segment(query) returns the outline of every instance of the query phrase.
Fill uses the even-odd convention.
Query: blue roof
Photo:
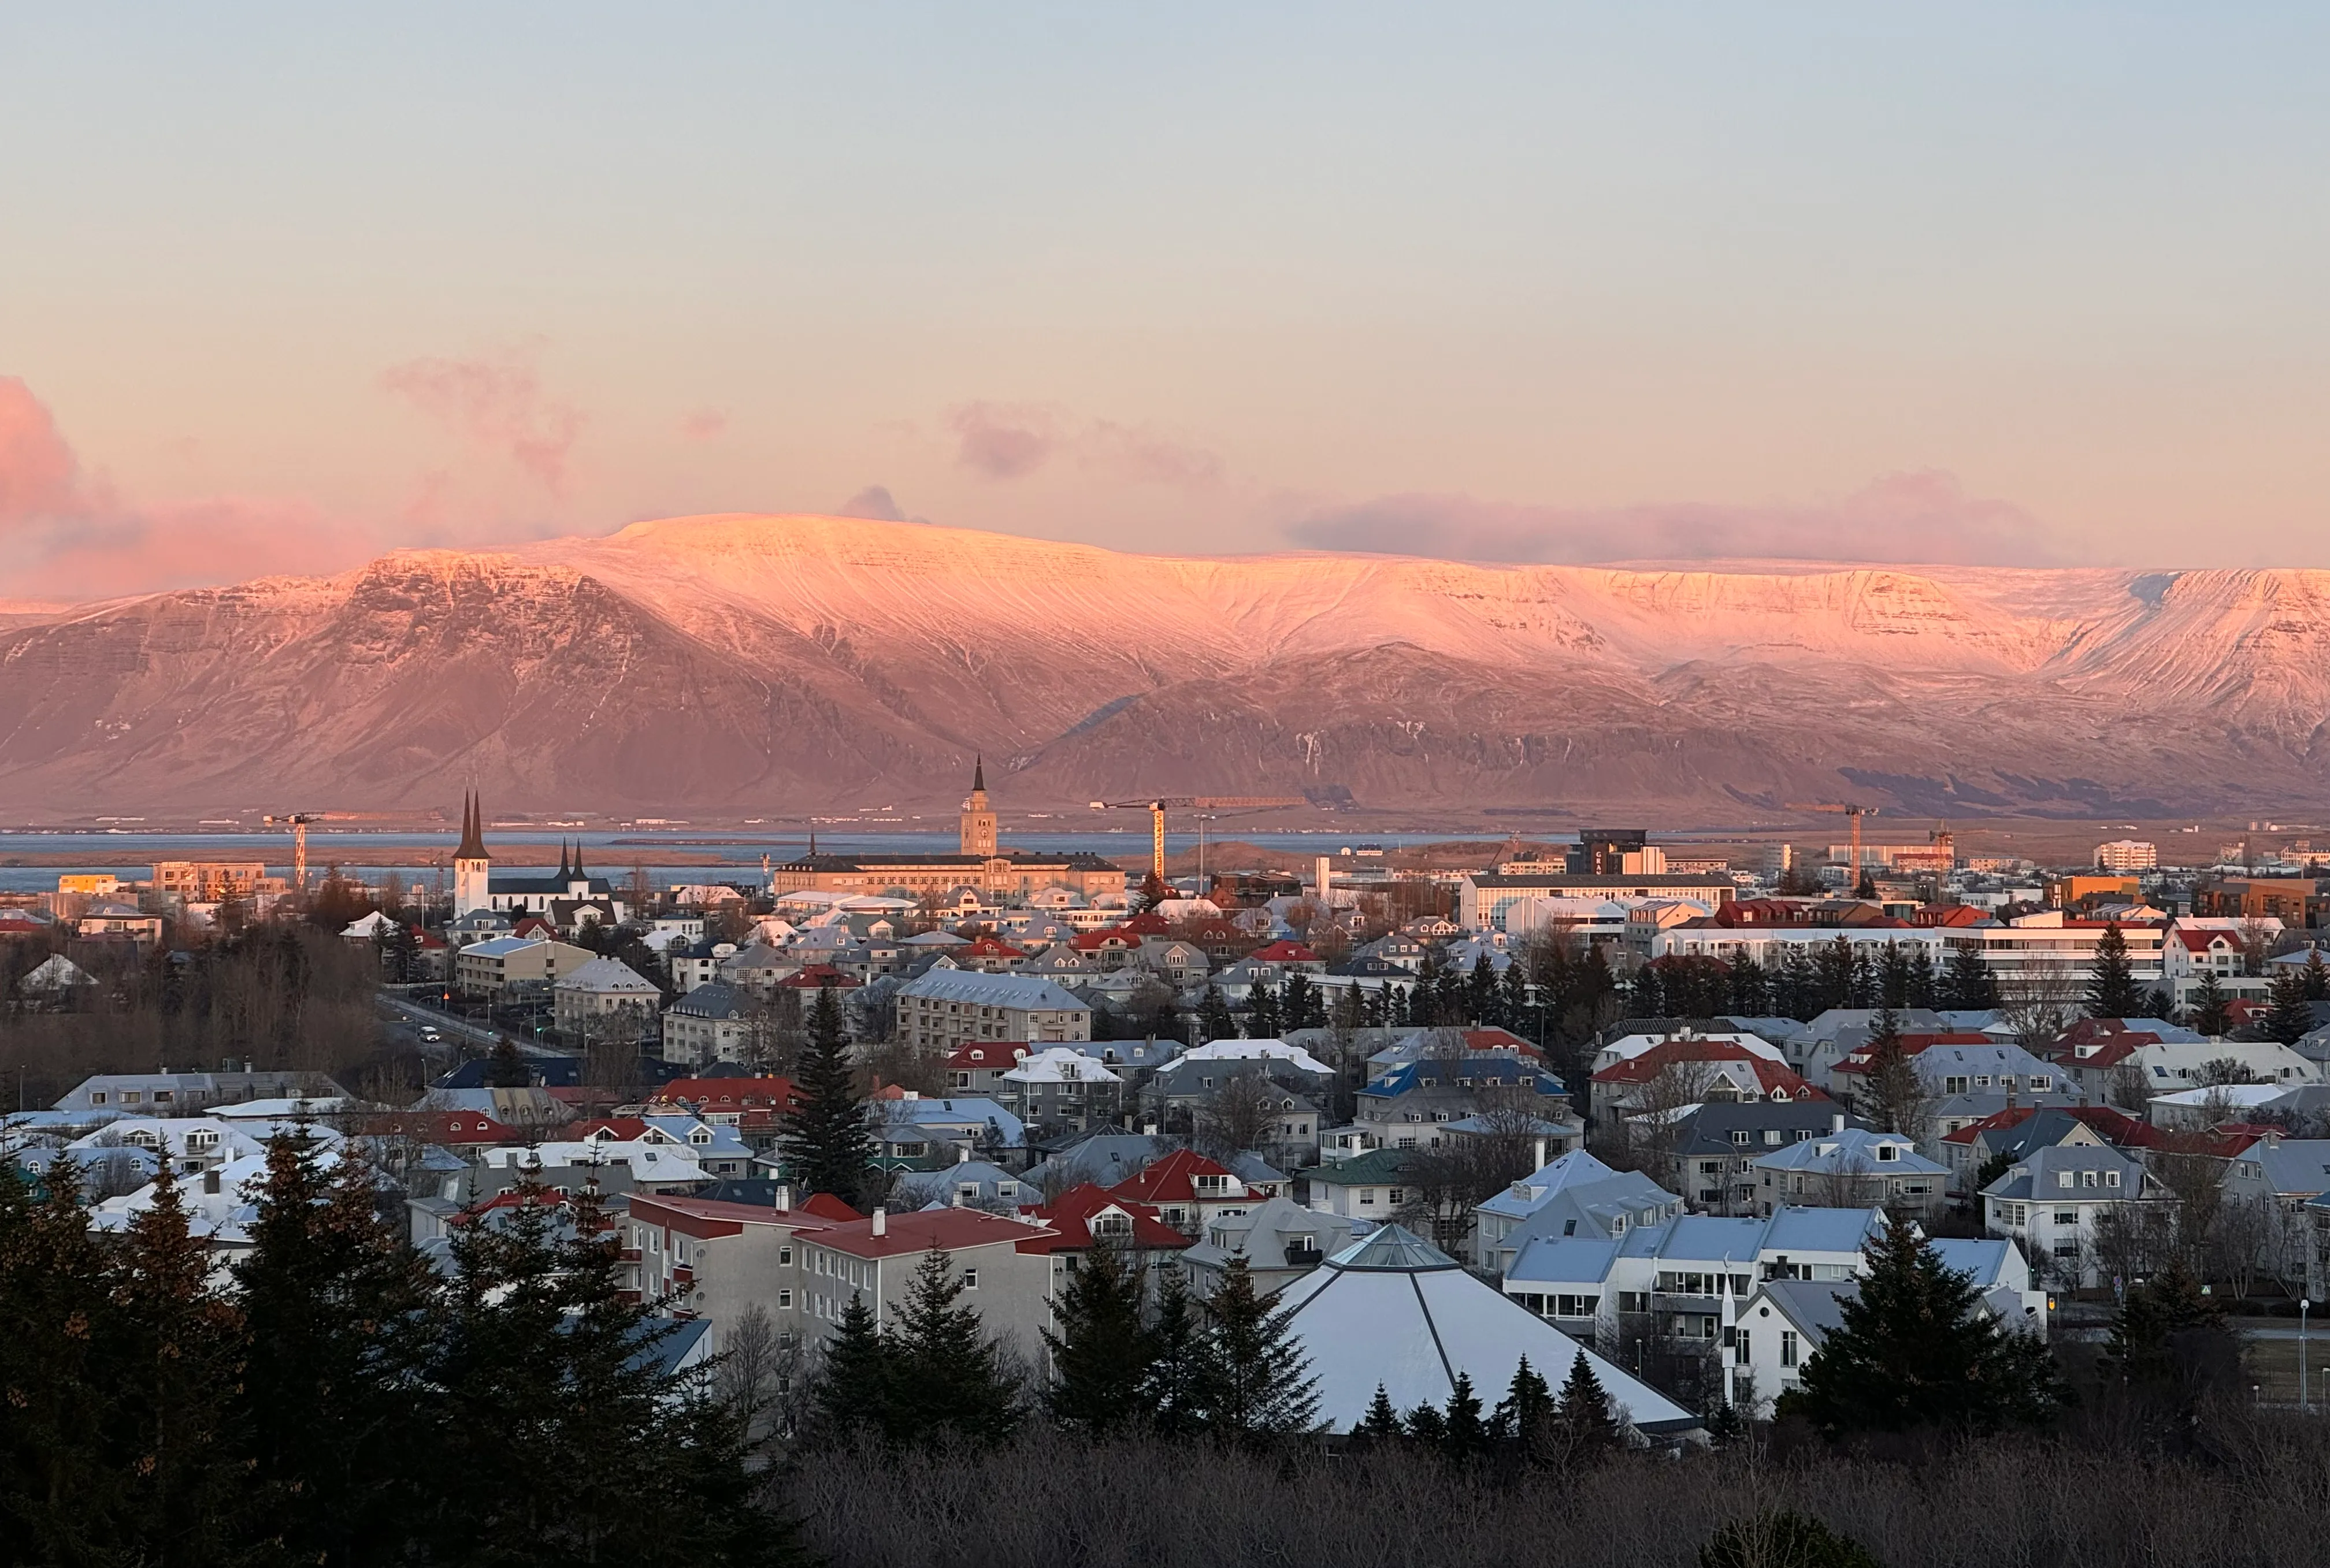
[[[1504,1276],[1508,1282],[1543,1283],[1598,1283],[1606,1279],[1611,1266],[1623,1251],[1621,1242],[1583,1238],[1539,1238],[1524,1242]]]
[[[1783,1207],[1770,1216],[1765,1247],[1776,1251],[1859,1252],[1868,1241],[1882,1234],[1886,1224],[1881,1210]]]

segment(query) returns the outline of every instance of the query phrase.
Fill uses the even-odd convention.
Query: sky
[[[351,564],[393,545],[476,546],[704,511],[849,512],[1173,553],[1353,548],[1498,561],[1743,557],[2048,564],[2330,566],[2330,8],[2288,5],[245,5],[0,7],[0,600],[64,600]]]

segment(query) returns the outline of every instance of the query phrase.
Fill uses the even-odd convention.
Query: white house
[[[2109,1145],[2066,1143],[2033,1149],[1981,1192],[1986,1233],[2017,1242],[2044,1277],[2082,1289],[2103,1284],[2105,1277],[2096,1252],[2098,1221],[2107,1209],[2145,1201],[2146,1176],[2142,1163]]]

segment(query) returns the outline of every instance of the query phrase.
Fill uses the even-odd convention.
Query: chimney
[[[886,1236],[886,1208],[878,1206],[873,1210],[871,1217],[871,1235],[877,1237]]]
[[[1331,886],[1332,866],[1331,858],[1323,854],[1314,857],[1315,898],[1323,911],[1331,907],[1330,896]]]
[[[1542,1136],[1534,1139],[1533,1149],[1533,1169],[1543,1169],[1547,1163],[1546,1153],[1546,1140]]]
[[[958,1164],[968,1163],[971,1157],[971,1148],[966,1145],[958,1147]]]
[[[1142,1135],[1151,1138],[1159,1137],[1159,1124],[1154,1122],[1147,1122],[1142,1125]]]
[[[218,1195],[222,1190],[221,1176],[218,1169],[214,1167],[204,1172],[203,1179],[203,1191],[207,1195]]]
[[[1831,1122],[1831,1132],[1835,1133],[1841,1133],[1845,1128],[1846,1118],[1842,1111],[1832,1114]]]
[[[951,1207],[961,1208],[964,1206],[964,1197],[959,1187],[952,1195]]]
[[[789,1213],[791,1203],[791,1190],[789,1185],[779,1185],[775,1190],[774,1205],[776,1211],[781,1214]]]

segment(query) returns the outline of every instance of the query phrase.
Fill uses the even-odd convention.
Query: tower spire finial
[[[983,791],[985,788],[983,775],[983,756],[975,752],[973,791]]]
[[[462,836],[454,855],[457,860],[485,860],[488,857],[482,842],[482,817],[481,798],[476,791],[465,792],[462,823]]]

